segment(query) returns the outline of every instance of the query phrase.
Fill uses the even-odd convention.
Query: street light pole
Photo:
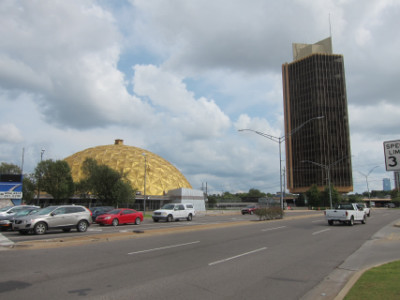
[[[245,131],[251,131],[255,133],[271,140],[278,143],[279,145],[279,152],[280,172],[280,204],[282,211],[283,209],[283,200],[282,179],[282,163],[281,146],[282,142],[299,130],[304,126],[310,122],[317,119],[321,119],[325,117],[326,116],[318,116],[320,117],[315,117],[308,120],[300,125],[294,129],[289,133],[286,135],[279,137],[274,136],[258,131],[250,129],[241,129],[237,130],[240,132]]]
[[[380,166],[376,166],[374,167],[369,171],[367,175],[366,175],[361,172],[358,172],[366,178],[367,189],[368,193],[368,200],[370,205],[370,193],[369,188],[368,177],[374,169],[378,168]]]
[[[40,203],[40,196],[41,180],[42,175],[40,172],[40,176],[38,180],[38,187],[37,202],[38,206]],[[43,155],[45,151],[45,149],[42,149],[41,152],[40,161],[41,163],[43,159]]]
[[[348,157],[346,156],[345,156],[331,164],[327,165],[324,165],[319,163],[307,160],[300,161],[303,163],[310,163],[318,166],[325,169],[327,174],[328,183],[329,187],[329,194],[330,206],[331,210],[333,206],[332,203],[332,199],[331,182],[330,173],[331,167],[337,164],[346,158]]]
[[[145,160],[144,169],[144,199],[143,197],[144,201],[144,216],[146,212],[146,183],[147,167],[147,158],[146,153],[142,153],[142,156],[143,154]]]

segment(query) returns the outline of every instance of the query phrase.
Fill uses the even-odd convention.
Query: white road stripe
[[[0,234],[0,246],[10,246],[14,244],[14,242],[10,240],[6,237],[4,235]]]
[[[210,266],[225,262],[247,255],[255,253],[260,251],[268,249],[266,248],[268,247],[264,247],[259,249],[258,249],[248,252],[231,257],[221,260],[209,263],[208,265]]]
[[[288,226],[279,226],[281,227],[276,227],[272,228],[262,229],[262,231],[270,231],[278,229],[286,228]]]
[[[318,232],[313,232],[312,235],[314,235],[322,233],[331,230],[329,229],[323,229],[325,230],[316,231]]]
[[[185,246],[198,243],[201,241],[195,241],[193,242],[188,243],[173,245],[167,246],[156,248],[144,250],[133,252],[128,253],[128,255],[130,255],[144,253],[156,251],[168,249],[173,248]]]

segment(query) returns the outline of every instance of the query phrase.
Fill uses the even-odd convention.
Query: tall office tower
[[[390,178],[383,178],[383,191],[390,191],[391,189],[391,183]]]
[[[282,64],[284,110],[286,145],[286,165],[287,187],[291,193],[304,193],[315,183],[321,191],[330,184],[339,192],[344,193],[353,191],[350,139],[345,77],[343,56],[332,53],[331,37],[314,44],[293,44],[293,62]],[[321,119],[315,118],[325,116]]]

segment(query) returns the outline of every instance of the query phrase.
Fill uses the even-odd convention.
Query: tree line
[[[24,175],[22,187],[23,197],[23,201],[28,204],[33,204],[46,206],[50,203],[39,203],[40,197],[37,199],[41,192],[45,192],[51,195],[53,199],[51,204],[62,204],[67,202],[74,195],[78,195],[81,199],[85,199],[89,200],[95,198],[103,204],[116,207],[121,203],[128,204],[134,204],[135,200],[136,190],[132,188],[124,173],[115,170],[103,164],[99,164],[95,159],[87,158],[82,165],[83,178],[75,183],[72,178],[71,170],[67,162],[63,160],[59,160],[53,161],[52,159],[41,161],[36,167],[33,173]],[[4,163],[0,163],[0,174],[21,174],[21,168],[16,165]]]

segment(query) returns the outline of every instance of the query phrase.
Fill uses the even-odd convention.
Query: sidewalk
[[[400,219],[383,228],[374,235],[372,239],[363,244],[357,251],[350,256],[318,285],[312,290],[300,299],[302,300],[342,300],[351,288],[363,273],[370,268],[394,261],[400,260]]]

